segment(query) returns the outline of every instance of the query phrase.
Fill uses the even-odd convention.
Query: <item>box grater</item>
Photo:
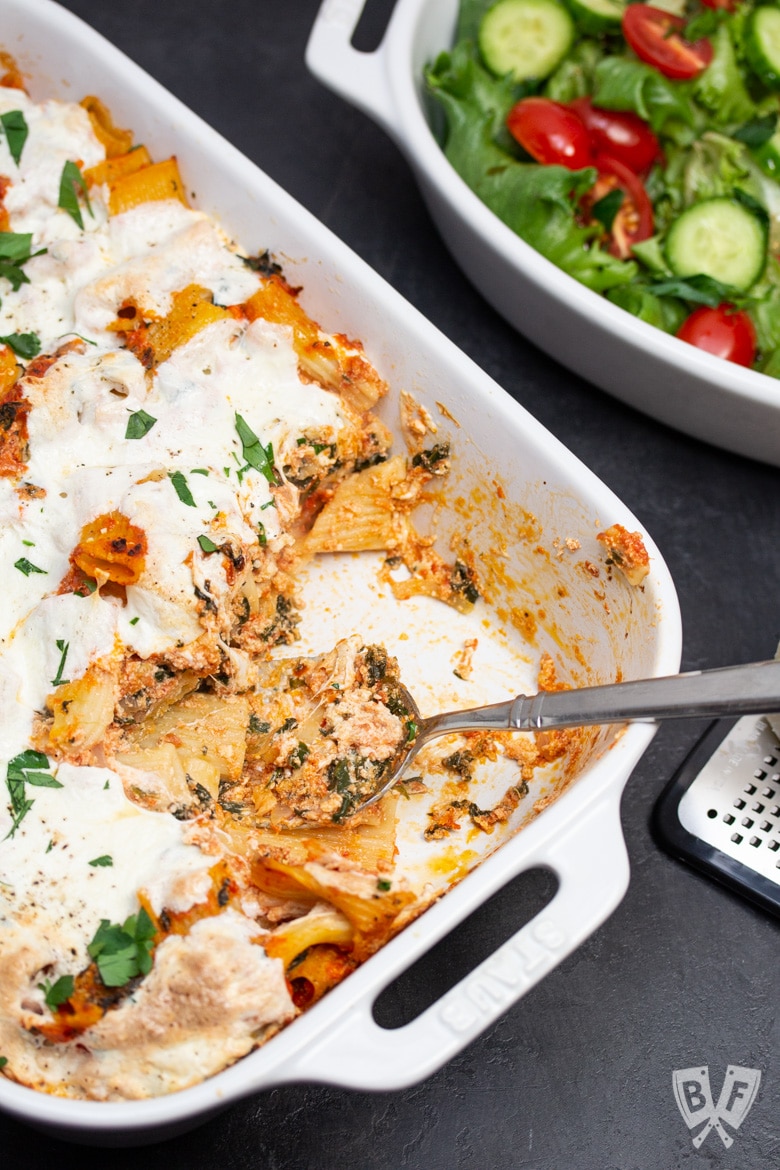
[[[721,720],[709,728],[660,797],[654,813],[654,828],[662,844],[670,851],[776,914],[780,914],[780,741],[765,716],[745,716],[735,723]]]

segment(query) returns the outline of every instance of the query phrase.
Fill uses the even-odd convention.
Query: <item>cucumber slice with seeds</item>
[[[574,23],[567,9],[555,0],[499,0],[486,13],[481,22],[478,37],[479,48],[486,65],[497,76],[511,75],[518,82],[530,79],[542,80],[552,72],[569,51],[574,37]]]
[[[746,22],[744,36],[744,48],[748,63],[755,74],[771,90],[780,90],[780,8],[772,6],[762,6],[752,12]]]
[[[740,291],[748,290],[762,273],[766,263],[767,235],[766,225],[743,204],[727,197],[717,197],[695,204],[682,213],[669,230],[665,246],[666,259],[674,275],[680,277],[704,275]]]

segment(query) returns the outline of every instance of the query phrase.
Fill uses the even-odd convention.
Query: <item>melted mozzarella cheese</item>
[[[60,207],[60,186],[64,165],[70,161],[85,170],[105,158],[105,152],[95,135],[87,111],[75,103],[45,102],[37,106],[20,90],[2,89],[0,96],[0,113],[22,110],[28,127],[28,134],[18,165],[11,156],[5,135],[0,140],[0,172],[11,180],[3,202],[15,232],[33,232],[35,247],[47,246],[51,242],[74,239],[82,235],[82,230],[68,211]],[[105,207],[84,208],[83,218],[85,232],[96,230],[106,221]]]
[[[89,210],[82,198],[83,232],[58,202],[63,165],[74,160],[85,170],[105,157],[85,111],[74,103],[34,103],[22,93],[0,88],[0,113],[20,108],[30,129],[18,167],[0,135],[0,172],[11,180],[4,202],[13,232],[32,232],[32,249],[46,249],[24,265],[29,281],[16,290],[0,277],[0,335],[34,331],[44,354],[80,334],[85,350],[62,353],[43,375],[24,380],[30,453],[23,479],[37,490],[26,495],[0,477],[0,562],[4,569],[4,602],[0,612],[0,773],[29,746],[34,722],[58,681],[81,679],[93,662],[134,654],[143,659],[194,644],[203,635],[202,596],[230,599],[223,559],[205,552],[199,539],[257,549],[259,523],[271,554],[289,542],[264,473],[248,464],[236,419],[240,417],[281,468],[304,436],[331,444],[350,423],[336,395],[300,378],[290,329],[260,321],[218,320],[179,347],[151,375],[109,328],[127,299],[158,316],[170,311],[173,294],[191,284],[207,287],[218,305],[242,304],[258,289],[259,280],[213,221],[175,201],[152,202],[109,218],[105,190],[91,189]],[[269,959],[257,942],[258,924],[234,909],[196,923],[186,937],[168,937],[156,950],[153,970],[136,991],[77,1044],[44,1044],[34,1033],[46,1009],[42,980],[77,974],[90,962],[87,948],[102,918],[118,924],[137,910],[139,892],[144,890],[154,911],[185,910],[206,899],[220,848],[215,838],[202,850],[189,842],[188,827],[166,813],[149,812],[127,798],[120,777],[109,769],[62,764],[51,768],[58,787],[24,786],[31,806],[15,825],[10,800],[0,802],[0,1050],[20,1081],[67,1094],[100,1098],[149,1095],[180,1089],[226,1066],[294,1015],[281,961]],[[114,510],[143,530],[147,546],[142,573],[126,590],[126,599],[58,592],[86,524]],[[140,439],[127,438],[128,420],[142,411],[155,422]]]
[[[11,837],[4,840],[0,856],[0,899],[15,918],[33,926],[38,917],[58,920],[57,934],[49,939],[52,959],[59,972],[84,966],[90,961],[86,949],[103,917],[118,923],[137,910],[137,892],[148,888],[154,910],[159,913],[167,904],[169,889],[186,873],[189,878],[190,905],[205,898],[211,885],[208,870],[214,861],[186,843],[183,823],[166,814],[150,812],[128,801],[118,777],[108,769],[77,767],[64,763],[54,770],[60,788],[28,787],[27,794],[35,803]],[[3,808],[0,812],[0,836],[5,837],[11,827],[10,813]],[[112,865],[91,866],[90,861],[109,856]]]

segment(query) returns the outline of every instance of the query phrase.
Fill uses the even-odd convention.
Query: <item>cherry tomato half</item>
[[[723,9],[729,11],[733,11],[736,7],[738,0],[702,0],[702,3],[706,6],[713,9]]]
[[[751,319],[745,312],[736,310],[728,304],[721,304],[716,308],[702,307],[694,311],[683,323],[677,333],[677,337],[711,354],[746,367],[752,366],[756,353],[756,334]]]
[[[592,105],[588,96],[571,101],[570,107],[578,113],[588,131],[594,151],[605,153],[638,174],[645,173],[659,156],[661,152],[658,140],[648,125],[636,113],[606,110]]]
[[[649,238],[653,233],[654,221],[652,203],[640,178],[620,161],[604,154],[598,154],[593,162],[600,174],[586,201],[588,209],[615,189],[620,187],[625,197],[611,225],[609,250],[612,254],[626,260],[631,254],[633,245]]]
[[[712,59],[713,50],[710,42],[706,37],[691,43],[687,41],[676,31],[684,28],[685,22],[682,18],[646,4],[630,3],[625,10],[622,21],[622,29],[626,40],[638,57],[672,79],[690,79],[704,70]]]
[[[560,165],[576,171],[593,163],[593,152],[588,131],[576,111],[561,103],[541,97],[530,97],[517,102],[507,115],[507,127],[515,139],[537,162],[548,165]]]

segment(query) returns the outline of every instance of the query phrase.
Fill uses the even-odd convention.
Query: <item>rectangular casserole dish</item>
[[[679,667],[681,623],[669,573],[647,534],[652,572],[640,591],[606,573],[595,534],[614,522],[636,530],[639,523],[603,484],[380,279],[250,163],[127,59],[74,17],[47,0],[2,2],[3,42],[29,76],[32,97],[81,97],[83,79],[158,157],[175,153],[196,205],[213,215],[253,253],[267,248],[282,261],[289,281],[303,286],[302,304],[329,329],[358,337],[394,392],[383,407],[383,418],[399,438],[397,391],[409,390],[449,432],[456,451],[448,498],[468,503],[444,513],[439,530],[445,545],[454,523],[466,527],[474,547],[492,552],[503,567],[496,612],[526,606],[534,617],[528,624],[526,677],[514,680],[505,665],[486,681],[489,699],[529,687],[530,667],[541,650],[566,651],[571,682],[591,682],[672,673]],[[515,835],[485,835],[484,861],[339,987],[260,1050],[202,1084],[165,1098],[103,1104],[49,1097],[0,1078],[0,1107],[28,1122],[65,1134],[118,1143],[158,1138],[199,1122],[239,1097],[285,1081],[317,1080],[363,1089],[394,1089],[427,1076],[469,1042],[595,929],[619,902],[628,881],[628,867],[618,816],[623,786],[653,731],[638,724],[621,733],[608,729],[596,736],[560,798]],[[372,1003],[393,978],[515,874],[539,864],[555,872],[560,886],[552,903],[462,982],[405,1028],[385,1032],[372,1021]],[[345,574],[360,593],[361,570],[349,556],[326,574],[312,570],[312,605],[304,640],[350,632],[358,607],[337,604]],[[368,588],[361,618],[391,646],[399,611],[377,604]],[[419,669],[405,672],[417,694],[425,678],[447,670],[424,652],[424,616],[416,624]],[[399,844],[414,864],[414,824]],[[582,567],[601,560],[599,580]],[[479,857],[454,866],[459,876]],[[497,647],[505,636],[487,631]]]

